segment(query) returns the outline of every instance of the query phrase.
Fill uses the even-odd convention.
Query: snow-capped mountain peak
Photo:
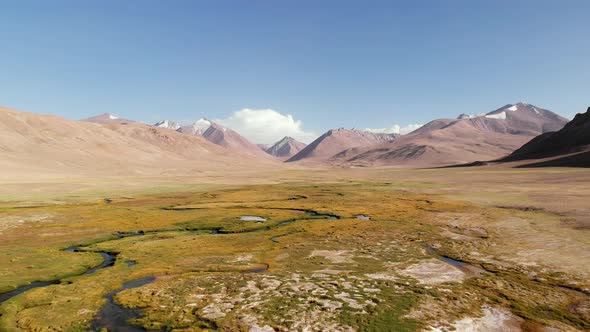
[[[202,136],[205,131],[212,125],[211,121],[205,118],[200,118],[200,119],[194,122],[190,125],[181,126],[177,129],[176,130],[182,133],[191,135]]]
[[[506,118],[506,112],[503,111],[503,112],[491,114],[485,115],[486,118],[498,119],[505,120]]]
[[[180,126],[178,123],[171,121],[167,120],[163,120],[154,124],[155,127],[165,128],[169,129],[176,130],[180,128]]]

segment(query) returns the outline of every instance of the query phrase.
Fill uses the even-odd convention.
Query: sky
[[[206,117],[228,124],[258,143],[269,143],[283,132],[307,141],[331,128],[347,127],[403,131],[437,118],[455,117],[459,114],[488,112],[507,104],[523,101],[548,109],[569,118],[590,106],[590,1],[584,0],[449,0],[365,1],[329,0],[171,1],[135,0],[51,0],[0,0],[0,105],[30,112],[55,114],[70,119],[80,119],[105,112],[149,123],[164,119],[187,122]],[[260,131],[270,126],[278,129],[266,136]]]

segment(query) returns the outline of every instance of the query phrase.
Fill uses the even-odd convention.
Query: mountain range
[[[455,118],[434,120],[406,135],[377,133],[353,129],[331,129],[307,145],[287,136],[268,146],[256,145],[235,131],[204,118],[184,126],[174,121],[164,120],[150,126],[106,113],[79,121],[72,121],[50,115],[41,115],[0,108],[0,163],[5,174],[23,172],[82,174],[88,172],[111,174],[145,174],[187,171],[200,171],[239,168],[281,167],[284,161],[294,165],[308,163],[342,167],[361,166],[388,166],[429,167],[468,163],[480,160],[494,160],[505,162],[536,158],[555,158],[562,155],[577,155],[576,160],[565,159],[555,165],[579,166],[581,158],[588,158],[590,124],[589,113],[579,114],[568,125],[566,119],[548,110],[525,103],[509,104],[491,112],[474,115],[463,114]]]
[[[203,137],[188,135],[171,130],[128,121],[123,122],[104,115],[97,120],[92,118],[88,121],[73,121],[50,115],[43,115],[17,111],[0,107],[0,177],[6,178],[31,177],[118,175],[137,175],[191,173],[199,173],[223,170],[240,170],[272,168],[281,167],[281,163],[270,158],[262,158],[237,150],[228,149],[212,143]],[[235,169],[237,164],[241,165],[239,169]]]
[[[525,103],[506,105],[498,109],[482,115],[470,116],[462,115],[455,119],[440,119],[434,120],[408,134],[384,143],[344,150],[330,158],[329,162],[334,165],[368,166],[379,165],[398,165],[426,167],[448,165],[500,158],[509,154],[537,135],[560,129],[567,123],[567,119],[547,110]]]

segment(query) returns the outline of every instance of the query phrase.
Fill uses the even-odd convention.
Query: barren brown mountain
[[[306,147],[306,144],[298,141],[291,137],[285,136],[285,137],[271,146],[264,149],[267,153],[273,156],[277,157],[281,159],[288,159],[293,156]]]
[[[233,130],[215,123],[211,123],[210,127],[201,135],[207,140],[212,143],[222,146],[230,150],[249,155],[261,157],[265,159],[272,158],[267,153],[238,133]]]
[[[559,130],[568,120],[550,111],[525,103],[511,104],[481,116],[467,116],[463,115],[458,119],[445,119],[435,120],[407,135],[400,137],[395,141],[342,151],[329,161],[333,164],[346,165],[395,165],[429,167],[465,163],[481,160],[495,159],[508,155],[535,136],[546,132]]]
[[[390,142],[395,140],[400,135],[396,134],[387,134],[375,133],[352,129],[333,129],[328,131],[308,145],[298,153],[286,161],[291,162],[303,160],[318,162],[327,160],[336,154],[346,149],[357,147],[373,145],[382,142]]]
[[[155,126],[174,130],[180,133],[195,136],[201,137],[212,143],[223,147],[227,149],[235,151],[240,154],[245,154],[267,158],[270,157],[260,147],[252,143],[235,131],[215,123],[202,117],[191,125],[181,126],[175,122],[167,120],[161,121],[154,125]]]
[[[3,177],[12,178],[20,175],[41,176],[85,175],[96,176],[100,175],[190,173],[212,170],[233,169],[238,162],[244,168],[251,167],[280,167],[280,163],[275,162],[269,158],[256,158],[248,154],[225,149],[210,142],[201,137],[186,135],[170,130],[137,123],[94,123],[83,121],[72,121],[51,115],[41,115],[0,108],[0,167]]]

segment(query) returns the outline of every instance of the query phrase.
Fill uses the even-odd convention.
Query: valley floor
[[[190,331],[213,330],[238,331],[406,331],[426,330],[493,331],[589,331],[590,325],[590,171],[574,169],[515,169],[485,167],[423,170],[385,168],[361,169],[283,169],[273,173],[201,174],[197,177],[143,177],[83,178],[4,181],[0,187],[0,331]]]

